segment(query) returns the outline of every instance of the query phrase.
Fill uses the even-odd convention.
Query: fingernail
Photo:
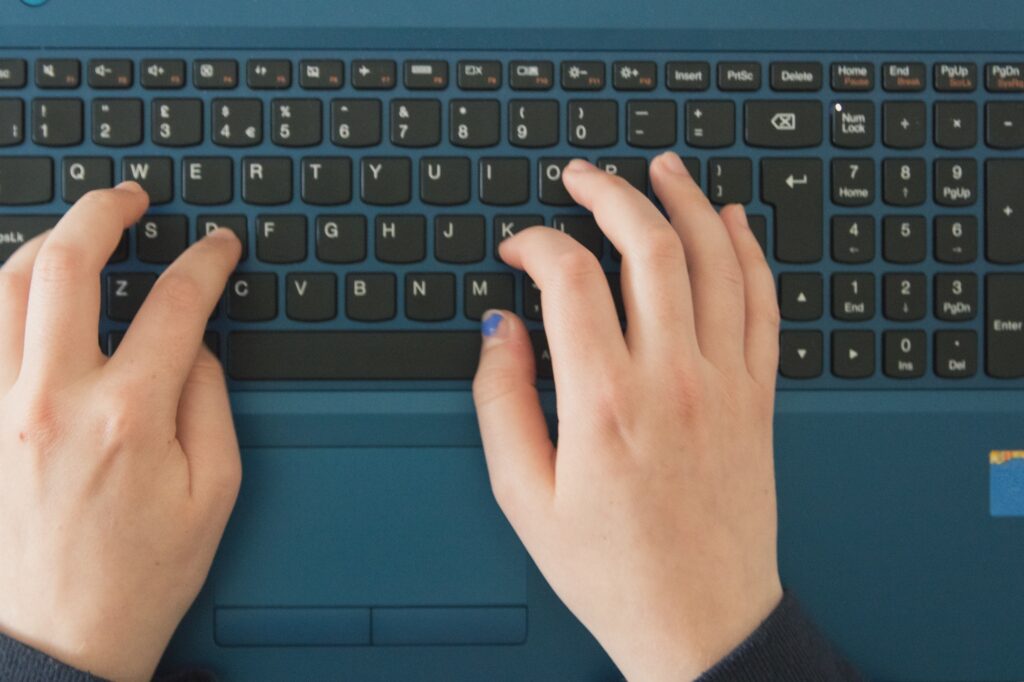
[[[207,234],[206,238],[231,240],[236,241],[240,241],[237,235],[232,229],[225,227],[218,227]]]
[[[507,325],[502,325],[504,318],[502,314],[498,311],[486,311],[482,317],[481,332],[484,338],[485,342],[497,340],[503,338],[507,329]]]
[[[136,182],[127,180],[118,184],[114,189],[123,190],[137,192],[144,192],[143,188]]]
[[[667,171],[682,175],[689,175],[684,163],[682,161],[678,154],[672,151],[666,151],[661,156],[663,164]]]
[[[568,163],[563,172],[569,171],[572,172],[590,172],[599,170],[598,168],[585,159],[575,158]]]

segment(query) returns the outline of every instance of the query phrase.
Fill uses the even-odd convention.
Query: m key
[[[776,258],[780,261],[790,263],[812,263],[822,259],[823,243],[822,160],[812,158],[762,159],[762,199],[775,207],[775,242]]]

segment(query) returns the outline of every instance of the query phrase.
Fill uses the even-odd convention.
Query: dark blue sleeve
[[[699,678],[696,682],[760,682],[764,680],[785,680],[789,682],[860,682],[865,679],[836,651],[804,613],[794,595],[786,591],[781,602],[763,623],[739,646]]]

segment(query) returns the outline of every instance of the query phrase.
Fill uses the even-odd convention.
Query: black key
[[[562,183],[562,171],[572,158],[563,157],[561,158],[541,158],[538,162],[538,172],[539,184],[538,197],[542,203],[557,206],[570,206],[576,204]]]
[[[41,59],[36,61],[35,68],[35,80],[37,87],[45,89],[73,89],[78,87],[80,83],[80,62],[76,59]]]
[[[676,91],[706,91],[710,85],[710,65],[706,62],[690,62],[667,62],[666,67],[666,85],[669,90]]]
[[[875,337],[873,331],[861,330],[853,331],[836,331],[831,334],[832,356],[832,373],[839,378],[852,379],[868,378],[875,373]]]
[[[777,91],[819,91],[822,86],[822,65],[817,62],[773,62],[770,68],[771,88]]]
[[[19,145],[24,140],[24,104],[22,100],[11,98],[0,99],[0,147]]]
[[[613,86],[616,90],[631,91],[645,91],[654,89],[657,81],[657,64],[652,61],[618,61],[613,63],[612,69],[613,79]]]
[[[523,305],[524,316],[527,320],[542,321],[543,317],[542,312],[541,292],[539,288],[533,280],[528,276],[524,276],[524,282]]]
[[[498,100],[451,100],[450,105],[450,140],[453,145],[474,148],[493,146],[499,143],[500,136],[499,127],[500,112]]]
[[[396,314],[396,290],[395,275],[391,273],[354,273],[346,275],[346,315],[351,320],[368,322],[383,321],[394,318]]]
[[[832,160],[832,183],[831,194],[833,203],[843,206],[863,206],[873,203],[875,196],[874,160],[870,158],[837,158]]]
[[[997,378],[1017,378],[1024,377],[1024,275],[1001,273],[986,275],[986,362],[988,375]]]
[[[887,262],[905,264],[922,262],[925,258],[927,253],[926,240],[926,225],[924,216],[886,216],[883,220],[883,256]]]
[[[529,200],[529,162],[527,158],[481,158],[479,164],[479,189],[480,199],[483,203],[493,205],[515,205],[524,203]]]
[[[448,65],[446,61],[438,60],[407,60],[404,64],[404,83],[406,88],[412,90],[438,90],[446,88],[448,84]]]
[[[786,320],[797,321],[810,321],[819,319],[823,313],[823,282],[821,273],[784,273],[779,276],[779,305],[781,317]]]
[[[247,86],[252,89],[285,89],[291,85],[291,61],[282,59],[254,59],[247,62]]]
[[[287,147],[302,147],[319,145],[322,139],[322,113],[320,101],[315,99],[276,99],[271,104],[271,138],[274,144]]]
[[[978,292],[977,276],[973,273],[940,273],[935,275],[935,317],[941,320],[955,322],[972,320],[977,316]]]
[[[975,203],[977,196],[977,171],[975,159],[965,158],[963,159],[936,159],[934,163],[935,203],[945,206],[969,206]]]
[[[247,203],[261,205],[277,205],[290,202],[292,197],[292,163],[289,157],[249,157],[243,159],[242,174],[242,198]]]
[[[936,216],[935,221],[935,259],[940,262],[954,264],[971,263],[977,258],[977,219],[973,216]]]
[[[945,330],[936,332],[934,336],[935,352],[935,373],[939,376],[945,378],[966,378],[974,376],[977,371],[977,333],[973,330]]]
[[[186,215],[147,215],[139,222],[134,231],[136,236],[136,254],[139,260],[146,263],[169,264],[184,252],[188,244],[188,225]]]
[[[185,61],[177,59],[146,59],[141,61],[140,72],[141,85],[148,89],[176,89],[185,86]]]
[[[126,273],[120,272],[107,275],[106,284],[106,314],[109,319],[120,322],[131,322],[141,307],[158,278],[154,273]]]
[[[554,84],[554,67],[552,62],[541,60],[539,61],[512,61],[509,65],[509,85],[514,90],[549,90]]]
[[[200,239],[219,228],[231,229],[239,239],[242,245],[241,261],[247,259],[248,238],[247,221],[245,215],[199,215],[196,220],[196,240]]]
[[[301,160],[301,194],[303,202],[316,205],[337,205],[347,203],[352,199],[352,163],[349,157],[308,157]]]
[[[349,100],[333,100],[331,106],[332,117],[331,126],[331,141],[336,145],[347,147],[365,147],[379,144],[381,139],[381,100]]]
[[[779,372],[782,377],[794,379],[812,379],[821,375],[823,362],[823,339],[820,331],[807,331],[785,330],[780,333],[780,359]]]
[[[927,309],[927,294],[926,275],[918,273],[891,273],[883,276],[883,292],[884,314],[887,319],[898,321],[911,321],[920,320],[925,317]]]
[[[831,280],[832,296],[832,315],[836,320],[851,321],[865,321],[873,318],[875,311],[874,275],[870,273],[834,273]]]
[[[604,237],[594,218],[590,215],[555,215],[551,226],[572,237],[585,247],[599,259],[603,256]]]
[[[619,157],[615,158],[600,158],[595,165],[605,171],[623,178],[641,193],[646,193],[647,187],[647,160],[640,157]],[[699,173],[695,178],[699,185]],[[697,167],[699,172],[699,164]]]
[[[286,314],[290,319],[303,322],[319,322],[331,320],[337,317],[337,282],[336,275],[332,273],[291,273],[286,276],[285,283]]]
[[[197,89],[234,89],[238,84],[238,63],[234,60],[200,60],[193,63],[193,83]]]
[[[379,262],[399,264],[422,261],[426,256],[426,221],[423,215],[383,215],[376,218],[375,231],[376,257]]]
[[[986,89],[992,92],[1024,92],[1024,62],[1016,63],[991,63],[986,65]]]
[[[79,145],[83,138],[83,105],[80,99],[35,99],[32,103],[33,142],[38,145],[56,147]]]
[[[972,147],[976,144],[977,136],[977,107],[975,102],[937,102],[934,107],[934,125],[935,145],[947,149],[963,149]]]
[[[455,275],[448,273],[412,273],[405,276],[405,312],[407,319],[419,321],[443,321],[455,317]]]
[[[459,61],[457,65],[457,74],[458,86],[464,90],[496,90],[501,86],[502,66],[498,61],[486,61],[470,60],[468,61]]]
[[[394,205],[407,203],[411,196],[411,160],[406,157],[364,157],[361,161],[361,198],[365,203],[377,205]]]
[[[53,159],[46,157],[0,157],[0,206],[15,206],[48,203],[53,198]]]
[[[392,60],[354,60],[351,65],[352,71],[351,84],[357,89],[392,89],[396,83],[396,63]]]
[[[875,143],[875,114],[874,103],[867,101],[845,101],[833,103],[831,117],[832,135],[832,142],[836,147],[851,148],[867,148]]]
[[[869,215],[849,216],[837,216],[832,217],[832,259],[839,263],[856,264],[868,263],[875,258],[875,226],[874,217]]]
[[[202,205],[227,204],[233,197],[232,160],[224,157],[185,157],[182,161],[182,198],[186,203]]]
[[[926,335],[924,331],[917,330],[905,331],[886,331],[883,335],[884,359],[884,374],[891,378],[901,379],[918,378],[924,376],[927,360]]]
[[[719,62],[718,67],[718,85],[720,90],[727,91],[751,91],[759,89],[761,85],[761,65],[755,62]]]
[[[507,273],[467,273],[464,278],[464,313],[467,318],[473,320],[480,320],[484,312],[493,308],[513,309],[515,300],[515,288],[513,275]]]
[[[299,65],[299,84],[303,89],[322,90],[338,89],[342,87],[344,79],[344,66],[342,61],[319,59],[317,60],[302,60]]]
[[[573,146],[591,148],[613,146],[618,141],[618,103],[613,100],[570,100],[568,104],[569,118],[569,141]]]
[[[991,147],[998,149],[1019,149],[1024,148],[1024,102],[988,102],[986,106],[986,143]]]
[[[64,157],[63,166],[62,199],[68,203],[74,203],[90,190],[108,188],[113,186],[113,161],[108,157]]]
[[[884,159],[883,164],[883,198],[886,204],[898,206],[913,206],[923,204],[926,198],[925,161],[919,158],[904,158],[902,159]]]
[[[572,91],[597,91],[603,89],[605,82],[605,63],[598,61],[563,61],[561,65],[561,82],[563,90]]]
[[[256,256],[262,262],[279,264],[300,262],[306,260],[307,250],[307,230],[306,217],[302,215],[259,215],[256,221]]]
[[[364,261],[367,253],[366,218],[362,215],[322,215],[317,217],[316,248],[316,255],[319,260],[327,263],[344,264]]]
[[[391,142],[396,145],[407,147],[427,147],[439,144],[441,136],[441,117],[440,102],[436,100],[392,100],[390,108],[391,116]]]
[[[633,147],[650,148],[669,147],[675,145],[677,137],[676,132],[677,124],[676,105],[674,101],[664,100],[632,100],[627,103],[627,143]]]
[[[821,259],[823,247],[822,164],[821,159],[801,158],[761,159],[762,199],[775,208],[774,234],[777,260],[788,263],[812,263]]]
[[[486,229],[484,217],[480,215],[439,215],[435,217],[434,230],[434,255],[439,262],[461,264],[478,262],[484,259],[486,253],[485,238]]]
[[[9,258],[21,245],[55,225],[61,216],[54,215],[6,215],[0,214],[0,264]],[[0,171],[0,179],[2,179],[2,171]]]
[[[231,276],[228,285],[228,302],[227,309],[228,317],[233,320],[251,322],[268,321],[277,317],[277,276],[273,273],[238,273]]]
[[[212,138],[214,143],[222,146],[239,147],[254,146],[260,144],[263,135],[262,116],[262,101],[255,99],[214,99],[211,105],[213,114],[212,127]]]
[[[720,205],[731,203],[749,203],[752,198],[752,161],[748,158],[713,158],[708,160],[708,195],[711,201]]]
[[[909,149],[922,147],[926,141],[926,108],[923,102],[888,101],[883,103],[882,107],[883,125],[883,142],[886,146],[899,149]]]
[[[836,62],[831,65],[831,81],[832,89],[836,91],[857,91],[864,92],[872,90],[874,86],[874,65],[864,62]]]
[[[961,62],[957,63],[936,63],[933,68],[933,85],[936,90],[942,92],[973,92],[977,86],[977,65],[973,63]]]
[[[703,148],[717,148],[731,146],[735,140],[735,104],[731,101],[687,101],[685,108],[685,116],[686,144],[692,147]]]
[[[1024,262],[1024,200],[1021,190],[1024,185],[1024,159],[988,159],[986,163],[986,210],[985,214],[986,254],[989,261],[1002,264],[1014,264]]]
[[[559,142],[559,103],[554,100],[510,100],[509,105],[509,142],[517,147],[536,148],[553,146]]]
[[[882,68],[883,82],[883,88],[887,91],[922,91],[925,87],[926,70],[924,64],[917,62],[884,63]]]
[[[122,180],[132,180],[140,184],[149,196],[151,206],[170,202],[173,198],[173,164],[171,159],[167,157],[126,157],[122,160],[121,175]]]
[[[500,261],[498,247],[502,241],[529,227],[545,224],[542,215],[524,214],[526,215],[495,215],[493,220],[494,242],[494,257]]]
[[[114,252],[108,261],[109,264],[124,262],[128,258],[130,249],[129,246],[129,235],[126,230],[122,235]]]
[[[425,203],[436,205],[455,205],[468,202],[470,198],[470,160],[465,157],[425,157],[420,159],[420,198]]]
[[[110,147],[122,147],[140,144],[143,140],[142,101],[137,99],[95,99],[92,104],[92,139],[95,144]]]
[[[754,235],[764,254],[767,255],[768,249],[767,221],[764,215],[756,214],[748,214],[747,218],[749,228]]]
[[[6,58],[7,59],[0,59],[0,89],[19,89],[25,86],[26,82],[26,60]]]
[[[88,62],[87,73],[87,82],[90,87],[100,89],[122,89],[131,87],[133,80],[133,65],[130,59],[93,59]]]
[[[153,143],[163,146],[178,147],[197,145],[202,141],[203,135],[202,110],[202,101],[198,99],[157,99],[152,101],[152,126],[151,135]]]

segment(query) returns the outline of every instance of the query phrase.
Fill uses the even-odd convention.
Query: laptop
[[[664,148],[678,150],[713,202],[743,202],[776,274],[783,317],[776,442],[782,577],[837,646],[869,676],[882,680],[1016,680],[1024,677],[1024,519],[1012,493],[1024,446],[1024,11],[1016,2],[668,2],[440,2],[397,0],[374,2],[0,0],[0,261],[88,190],[132,178],[148,189],[153,207],[120,246],[103,278],[102,346],[112,352],[160,269],[211,226],[232,227],[247,247],[206,336],[226,366],[244,465],[243,490],[206,586],[172,642],[161,669],[201,665],[227,680],[612,680],[621,677],[593,639],[556,599],[504,520],[490,493],[469,390],[478,350],[479,314],[488,307],[514,308],[533,328],[544,403],[554,426],[554,402],[536,288],[495,258],[497,242],[538,222],[563,229],[593,250],[614,278],[619,262],[589,216],[570,202],[559,179],[565,162],[581,155],[647,191],[645,163]]]

